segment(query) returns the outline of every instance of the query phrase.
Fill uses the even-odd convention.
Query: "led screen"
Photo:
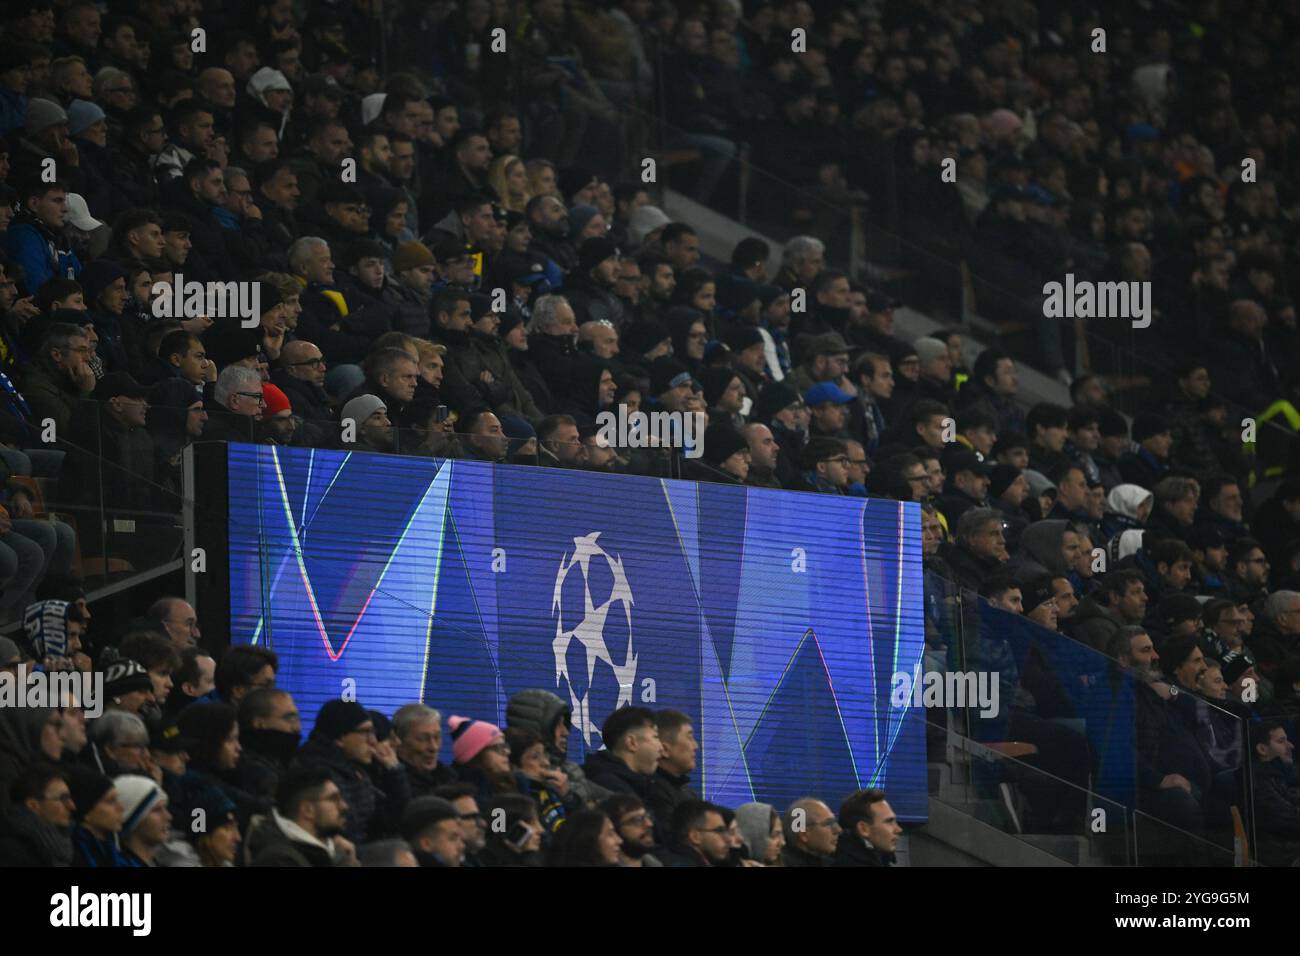
[[[503,723],[509,695],[531,687],[551,689],[574,707],[569,756],[579,763],[600,744],[599,726],[614,707],[626,704],[680,709],[692,716],[702,751],[693,780],[704,797],[731,806],[757,799],[782,807],[804,794],[823,796],[833,806],[854,788],[883,786],[901,819],[926,818],[924,720],[918,708],[890,706],[891,675],[918,668],[924,646],[919,514],[916,504],[551,469],[265,446],[230,445],[228,462],[231,641],[266,646],[280,655],[279,685],[294,693],[306,723],[326,699],[350,693],[366,706],[389,713],[402,704],[421,700],[443,711]]]

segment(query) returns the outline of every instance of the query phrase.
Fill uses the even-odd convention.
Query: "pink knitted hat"
[[[493,724],[483,721],[477,721],[466,717],[453,715],[449,717],[448,724],[453,742],[453,759],[456,764],[467,765],[483,750],[505,736],[500,728]]]

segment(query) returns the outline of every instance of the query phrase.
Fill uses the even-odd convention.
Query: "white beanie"
[[[162,789],[151,778],[136,774],[127,774],[114,778],[113,782],[124,811],[124,819],[121,831],[121,836],[127,836],[137,827],[144,818],[160,801],[165,802],[168,798]]]

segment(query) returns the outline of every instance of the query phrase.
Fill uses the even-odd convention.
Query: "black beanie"
[[[371,720],[371,716],[363,706],[357,702],[334,699],[327,702],[323,705],[318,715],[313,732],[329,740],[336,740],[355,729],[362,724]]]
[[[1020,469],[1012,465],[1006,464],[999,464],[994,466],[990,474],[990,481],[988,495],[990,499],[998,498],[1004,491],[1020,477],[1022,473]]]
[[[87,766],[75,765],[68,770],[68,783],[74,803],[74,816],[80,821],[115,786],[110,778]]]
[[[669,356],[661,356],[653,361],[651,368],[651,395],[656,396],[663,394],[674,387],[673,382],[685,375],[689,381],[690,374],[689,369],[682,363],[676,359]]]
[[[671,334],[665,326],[655,320],[648,320],[635,323],[627,327],[622,336],[622,344],[627,351],[639,356],[645,354],[665,340],[670,338]]]
[[[707,407],[713,408],[734,379],[738,377],[734,369],[728,366],[716,366],[706,369],[702,377],[703,394]]]
[[[734,427],[725,423],[715,423],[707,428],[703,437],[703,460],[709,464],[718,465],[737,452],[748,449],[748,442]]]
[[[783,382],[769,383],[760,394],[752,420],[757,422],[766,423],[788,406],[800,400],[801,396],[790,386]]]

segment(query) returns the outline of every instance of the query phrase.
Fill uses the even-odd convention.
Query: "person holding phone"
[[[487,808],[488,829],[486,846],[479,856],[480,865],[491,867],[536,867],[544,865],[541,851],[544,829],[539,817],[537,804],[530,798],[521,794],[498,794]]]

